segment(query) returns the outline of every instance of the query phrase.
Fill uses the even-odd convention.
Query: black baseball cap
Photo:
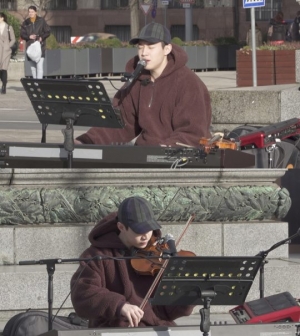
[[[125,199],[119,206],[118,211],[118,221],[132,229],[135,233],[142,234],[147,233],[147,232],[160,229],[161,227],[155,219],[151,204],[145,199],[141,197],[137,196],[133,196]]]
[[[151,23],[143,27],[138,36],[138,37],[134,38],[129,41],[130,44],[138,44],[140,40],[141,40],[151,43],[149,44],[154,44],[160,42],[165,42],[166,44],[170,44],[171,42],[171,35],[169,31],[164,25],[154,22]]]

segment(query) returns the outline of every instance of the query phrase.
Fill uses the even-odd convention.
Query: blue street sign
[[[243,0],[243,8],[247,8],[260,7],[264,7],[265,5],[265,0]]]

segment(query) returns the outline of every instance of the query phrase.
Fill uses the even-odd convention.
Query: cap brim
[[[132,225],[130,225],[130,227],[135,233],[140,234],[144,234],[148,232],[161,229],[161,225],[157,222],[154,220],[149,221],[151,222],[136,223]]]
[[[154,44],[161,42],[165,42],[161,40],[156,38],[150,37],[144,37],[142,38],[134,38],[129,41],[129,44],[133,45],[137,44],[141,41],[144,41],[149,43]]]

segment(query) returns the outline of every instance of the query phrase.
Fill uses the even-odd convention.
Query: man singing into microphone
[[[139,308],[155,279],[154,275],[142,275],[132,266],[129,258],[134,250],[141,250],[146,248],[152,236],[161,237],[160,225],[156,220],[150,203],[144,198],[137,196],[127,197],[119,206],[118,212],[110,214],[101,220],[92,230],[89,235],[90,247],[82,253],[81,258],[92,259],[88,262],[82,261],[77,271],[73,276],[71,282],[71,299],[76,312],[82,318],[89,319],[89,328],[106,327],[176,326],[174,320],[180,317],[190,315],[194,307],[190,306],[166,305],[152,306],[148,301],[143,309]]]
[[[171,36],[169,30],[164,26],[153,21],[142,29],[137,38],[133,38],[130,43],[138,46],[138,55],[127,62],[126,73],[132,73],[129,83],[125,83],[123,88],[116,93],[113,102],[114,107],[120,109],[125,125],[123,129],[98,128],[94,127],[78,137],[75,143],[96,144],[108,145],[114,143],[127,143],[135,139],[135,145],[147,145],[178,146],[178,144],[184,144],[192,146],[198,146],[200,137],[210,138],[211,112],[210,98],[206,86],[193,71],[186,67],[187,55],[182,48],[171,43]]]

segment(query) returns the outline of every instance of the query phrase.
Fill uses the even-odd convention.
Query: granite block
[[[5,226],[1,226],[0,243],[0,265],[10,264],[14,264],[14,247],[13,249],[14,243],[14,227],[12,226],[7,227]]]
[[[280,90],[276,91],[276,90],[271,91],[265,90],[224,90],[212,91],[210,92],[212,108],[213,124],[231,124],[234,119],[235,123],[240,125],[245,124],[252,124],[256,125],[265,124],[272,124],[280,121],[280,113],[281,115],[280,106]]]
[[[222,227],[220,223],[191,223],[183,237],[179,243],[177,247],[177,251],[183,250],[192,251],[198,256],[217,256],[221,255],[222,251]],[[162,231],[164,237],[167,233],[171,233],[174,237],[176,242],[185,226],[181,224],[163,224]]]
[[[229,256],[253,256],[262,251],[266,251],[267,250],[276,243],[289,237],[288,230],[288,222],[279,222],[265,221],[260,223],[249,222],[224,224],[224,255]],[[288,258],[288,245],[285,244],[270,252],[268,256],[270,258],[281,258],[279,257]]]
[[[0,298],[0,311],[18,310],[27,309],[47,309],[48,305],[48,275],[46,265],[40,265],[36,266],[0,266]],[[53,278],[53,307],[58,308],[67,296],[70,290],[70,280],[78,266],[77,264],[65,264],[63,265],[56,265],[56,267]],[[68,308],[73,307],[69,297],[64,305],[64,308]]]
[[[300,83],[300,50],[296,50],[296,55],[295,53],[296,59],[295,58],[296,63],[296,82],[299,83]]]
[[[78,258],[83,251],[89,246],[88,235],[91,229],[94,225],[53,226],[20,226],[16,227],[15,238],[15,254],[16,262],[23,260],[37,260],[53,258],[60,258],[64,259],[73,258]]]
[[[298,88],[298,87],[288,89],[284,90],[281,91],[281,119],[282,121],[287,120],[293,118],[299,118],[300,116],[300,92]]]

